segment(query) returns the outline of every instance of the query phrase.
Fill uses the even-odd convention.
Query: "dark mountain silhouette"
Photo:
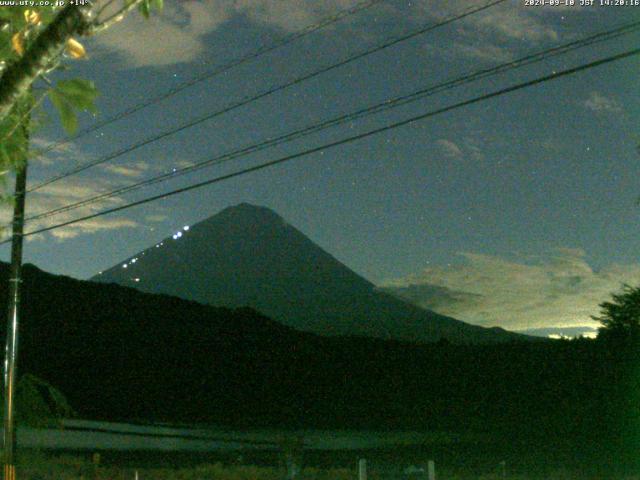
[[[619,458],[637,459],[637,444],[622,445],[613,441],[637,433],[637,403],[629,394],[640,390],[636,368],[638,355],[637,345],[622,346],[587,340],[527,342],[477,345],[456,345],[446,341],[418,344],[361,337],[331,337],[296,331],[247,308],[237,309],[219,308],[164,295],[146,293],[116,285],[76,280],[43,272],[32,266],[25,266],[19,357],[19,373],[35,375],[59,389],[81,417],[98,419],[185,422],[210,422],[237,427],[258,426],[308,428],[417,428],[435,430],[493,432],[508,445],[546,446],[541,458],[558,455],[559,446],[567,453],[560,460],[591,461],[598,465],[619,464]],[[0,311],[6,307],[8,266],[0,262]]]
[[[246,204],[229,208],[179,233],[95,276],[92,280],[129,286],[146,292],[167,294],[212,305],[234,307],[249,306],[284,324],[300,330],[326,335],[354,335],[427,342],[436,341],[442,338],[456,342],[489,343],[508,341],[523,337],[499,328],[488,329],[475,326],[419,308],[378,290],[374,285],[342,264],[271,210]]]

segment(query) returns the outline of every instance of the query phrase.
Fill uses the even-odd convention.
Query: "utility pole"
[[[4,429],[3,434],[4,456],[4,480],[16,480],[15,463],[15,447],[16,443],[15,412],[16,363],[18,351],[18,328],[19,324],[22,263],[23,235],[27,170],[27,158],[22,158],[16,167],[14,209],[12,227],[11,262],[9,280],[9,292],[4,371]],[[25,142],[28,142],[29,114],[23,125]]]

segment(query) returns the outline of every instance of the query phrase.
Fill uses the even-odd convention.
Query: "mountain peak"
[[[505,341],[511,339],[513,334],[497,332],[471,325],[421,309],[375,289],[374,285],[348,268],[269,208],[243,203],[228,208],[168,239],[93,278],[102,282],[113,282],[152,293],[163,293],[212,305],[234,307],[250,306],[280,322],[297,329],[328,335],[356,335],[409,340],[436,341],[441,338],[462,341]]]
[[[239,216],[266,217],[282,220],[282,217],[268,207],[243,202],[226,208],[225,208],[215,215],[209,218],[212,219],[221,216]]]
[[[216,214],[194,225],[196,231],[201,226],[207,229],[216,229],[223,225],[227,226],[235,231],[242,230],[252,231],[268,229],[279,229],[283,226],[288,225],[284,219],[274,211],[267,207],[248,203],[241,203],[223,209]]]

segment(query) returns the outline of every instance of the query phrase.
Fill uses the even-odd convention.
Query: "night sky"
[[[623,282],[637,284],[640,274],[638,225],[640,185],[638,77],[640,58],[633,57],[481,102],[355,142],[188,193],[29,238],[24,260],[52,272],[84,279],[153,244],[182,227],[202,220],[231,205],[247,202],[271,208],[350,268],[380,286],[421,286],[424,296],[415,302],[472,323],[517,329],[596,325],[589,317]],[[640,7],[531,7],[510,1],[369,56],[137,150],[112,161],[34,192],[28,199],[30,213],[44,211],[168,171],[484,68],[639,19]],[[56,75],[53,80],[73,76],[93,79],[100,91],[98,120],[112,115],[352,5],[352,0],[167,1],[165,13],[146,22],[136,14],[105,34],[86,43],[89,60],[70,63],[71,70]],[[482,2],[388,0],[140,111],[34,161],[29,172],[31,184],[279,84]],[[313,147],[514,84],[638,47],[637,33],[549,59],[239,159],[46,220],[55,223]],[[49,117],[35,135],[33,147],[42,147],[65,136],[48,104]],[[81,120],[81,129],[96,121],[87,114]],[[6,244],[0,251],[8,259]]]

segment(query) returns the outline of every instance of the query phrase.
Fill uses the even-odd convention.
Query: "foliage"
[[[58,111],[62,125],[68,133],[72,133],[76,132],[78,126],[77,111],[88,111],[95,114],[96,110],[94,102],[97,95],[97,91],[95,86],[92,81],[78,79],[60,81],[53,87],[49,91],[49,98]]]
[[[75,480],[79,478],[92,478],[111,479],[134,478],[137,470],[140,479],[170,480],[283,480],[283,470],[272,466],[242,465],[232,465],[217,463],[196,464],[180,467],[140,467],[119,465],[119,462],[96,466],[90,461],[90,455],[78,456],[31,451],[22,453],[19,459],[18,472],[21,479],[32,480],[40,479]],[[615,476],[590,474],[579,469],[556,468],[543,473],[536,472],[536,466],[528,466],[527,473],[504,472],[482,473],[483,466],[464,464],[464,457],[454,462],[462,467],[453,470],[441,467],[441,463],[437,463],[436,470],[437,478],[452,480],[566,480],[604,478],[618,478],[622,480],[634,480],[637,476],[625,475]],[[353,480],[357,478],[356,468],[328,468],[306,468],[300,473],[303,480]],[[411,480],[411,476],[401,476],[382,472],[368,471],[368,477],[372,480],[386,480],[402,478]],[[172,454],[165,451],[162,456],[170,458]],[[357,456],[353,455],[354,464]]]
[[[30,91],[21,101],[16,109],[13,110],[9,116],[0,123],[0,191],[4,191],[6,176],[5,174],[26,160],[27,156],[29,131],[22,123],[28,106],[32,104],[33,100],[33,96]]]
[[[88,457],[83,458],[78,456],[45,454],[41,452],[29,452],[19,458],[18,471],[20,477],[29,480],[33,479],[52,478],[60,480],[84,478],[134,478],[134,472],[139,470],[139,478],[152,478],[156,480],[200,480],[204,478],[212,480],[282,480],[282,469],[268,466],[240,465],[204,464],[185,467],[159,468],[126,468],[115,465],[94,465]],[[349,469],[342,469],[330,468],[326,469],[308,468],[303,471],[303,479],[308,480],[353,480],[355,474]]]
[[[59,419],[68,418],[74,416],[74,412],[68,403],[64,395],[57,389],[47,382],[31,374],[26,374],[21,377],[18,383],[16,391],[16,410],[17,422],[22,425],[26,425],[34,427],[40,427],[49,426],[56,423]],[[0,394],[0,400],[4,405],[4,400]]]
[[[95,100],[98,92],[93,82],[83,79],[62,79],[54,82],[47,77],[50,73],[67,68],[66,59],[78,60],[86,57],[86,51],[81,42],[73,37],[97,33],[120,21],[133,8],[137,7],[143,16],[148,17],[153,10],[162,11],[163,0],[123,0],[118,8],[116,0],[105,0],[94,5],[87,16],[89,25],[81,31],[69,31],[66,43],[62,43],[64,51],[51,57],[45,57],[46,68],[40,68],[29,77],[31,87],[26,90],[15,88],[17,100],[4,103],[7,109],[0,118],[0,177],[27,159],[28,139],[33,125],[30,121],[33,111],[40,107],[43,100],[47,97],[59,115],[62,125],[68,134],[74,134],[78,127],[78,114],[82,112],[96,113]],[[50,38],[43,35],[55,19],[69,11],[67,7],[61,9],[53,6],[17,6],[0,9],[0,88],[6,87],[9,72],[15,74],[19,71],[25,76],[30,76],[24,69],[20,71],[20,61],[34,54],[30,48],[39,38]],[[10,87],[3,91],[12,91]],[[105,12],[110,12],[105,19]],[[34,83],[35,79],[43,82]]]
[[[151,11],[154,10],[161,12],[163,9],[163,0],[143,0],[139,6],[139,10],[145,18],[149,18]]]
[[[0,14],[2,25],[0,32],[0,68],[5,71],[22,57],[32,43],[54,18],[56,14],[55,7],[26,7],[22,6],[3,10]],[[47,74],[64,67],[60,58],[39,76],[46,84],[37,88],[44,90],[41,95],[43,99],[47,94],[58,111],[64,127],[69,133],[73,133],[77,125],[76,111],[88,110],[94,112],[95,108],[93,102],[96,96],[96,90],[91,82],[78,80],[62,81],[55,85],[47,78]],[[4,149],[2,156],[3,166],[5,162],[14,163],[24,158],[24,145],[17,140],[11,141],[19,123],[27,122],[28,112],[39,103],[30,90],[21,100],[23,105],[29,105],[26,109],[16,108],[0,125],[0,132]],[[83,58],[84,47],[75,39],[70,39],[67,43],[67,55],[74,59]]]
[[[624,285],[622,293],[612,294],[612,300],[600,303],[601,313],[599,317],[592,317],[597,320],[603,325],[599,330],[599,337],[620,338],[632,338],[636,339],[640,338],[640,287],[632,287],[628,285]]]

